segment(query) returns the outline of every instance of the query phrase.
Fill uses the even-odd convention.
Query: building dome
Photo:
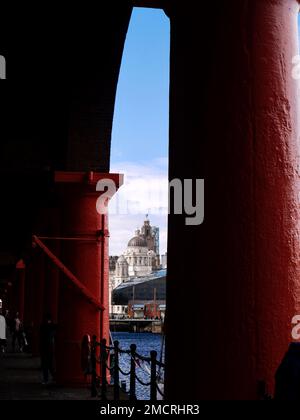
[[[147,247],[147,242],[144,238],[139,236],[134,236],[128,243],[128,247]]]
[[[129,243],[128,241],[128,246],[132,246],[144,248],[147,247],[147,243],[145,239],[140,237],[141,236],[135,236],[134,238],[130,239]]]

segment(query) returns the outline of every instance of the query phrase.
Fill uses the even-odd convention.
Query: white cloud
[[[125,162],[121,162],[116,164],[111,168],[111,172],[124,174],[124,184],[110,203],[109,217],[110,233],[110,255],[120,255],[126,248],[128,242],[134,234],[135,230],[141,227],[144,221],[146,213],[148,214],[152,225],[160,227],[160,254],[167,252],[167,223],[168,201],[168,162],[167,158],[159,158],[152,161],[143,163]]]

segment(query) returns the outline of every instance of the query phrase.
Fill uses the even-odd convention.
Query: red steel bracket
[[[99,310],[104,312],[105,308],[80,281],[59,259],[59,258],[54,255],[50,250],[37,236],[33,235],[33,242],[37,244],[45,253],[52,261],[66,276],[72,283],[80,293],[84,295],[90,303],[91,303]]]

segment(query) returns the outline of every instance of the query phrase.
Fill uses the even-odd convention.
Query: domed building
[[[150,261],[151,267],[151,271],[153,271],[157,270],[158,266],[158,257],[153,250],[149,250],[148,253],[149,263]]]
[[[127,250],[125,251],[123,255],[126,260],[128,264],[128,269],[129,277],[144,277],[152,273],[152,263],[151,259],[148,254],[148,247],[147,242],[145,238],[141,236],[140,230],[137,230],[134,237],[128,242]]]
[[[134,248],[139,247],[146,248],[144,247],[148,248],[146,240],[141,236],[140,231],[141,230],[137,230],[135,233],[135,235],[128,243],[128,248]]]
[[[159,246],[159,228],[151,226],[147,217],[141,230],[136,230],[135,235],[129,241],[125,252],[119,257],[111,257],[115,263],[111,265],[110,274],[110,298],[113,290],[123,283],[131,282],[135,279],[142,279],[152,275],[156,271],[160,269]],[[111,304],[111,313],[116,313]]]

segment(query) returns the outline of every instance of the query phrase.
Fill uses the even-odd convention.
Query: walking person
[[[5,352],[6,344],[6,322],[5,318],[2,314],[2,309],[0,309],[0,352],[3,353]]]
[[[55,379],[55,370],[54,366],[55,346],[55,339],[56,325],[53,323],[51,315],[46,315],[40,328],[40,347],[41,363],[43,378],[42,384],[47,385],[49,382],[49,372],[52,377],[53,382]]]
[[[19,317],[19,313],[17,312],[14,319],[12,323],[12,346],[13,352],[15,352],[15,348],[16,342],[17,340],[19,351],[22,352],[23,350],[23,338],[22,327],[22,323]]]

